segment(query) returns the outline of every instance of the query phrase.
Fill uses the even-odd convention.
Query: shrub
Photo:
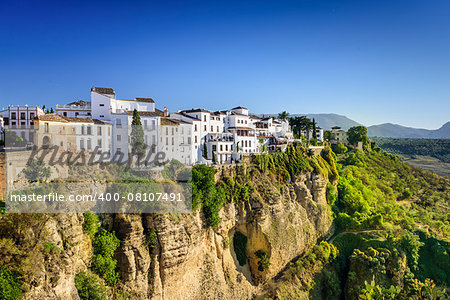
[[[19,273],[15,271],[11,271],[4,267],[0,267],[0,299],[9,300],[19,299],[22,294],[22,284],[19,278]]]
[[[86,212],[83,216],[84,216],[83,230],[92,238],[94,238],[94,237],[97,232],[100,225],[99,219],[97,215],[90,212]]]
[[[324,299],[332,299],[341,294],[341,283],[336,273],[332,271],[328,271],[324,269],[322,272],[323,280],[323,284],[324,286],[323,291],[324,295]]]
[[[99,278],[93,274],[83,272],[79,272],[75,277],[75,285],[77,289],[79,296],[81,300],[101,300],[106,299],[106,288]]]
[[[269,268],[270,264],[271,264],[267,253],[261,250],[259,250],[255,252],[255,255],[259,258],[258,265],[258,270],[262,272]]]
[[[51,174],[51,172],[50,167],[46,166],[46,165],[43,161],[43,160],[36,159],[29,162],[27,163],[27,167],[22,171],[27,179],[30,181],[34,182],[38,182],[43,181],[49,178]]]
[[[216,230],[221,220],[219,216],[219,212],[225,202],[225,191],[220,187],[216,187],[214,178],[215,172],[214,168],[203,165],[196,165],[192,171],[192,189],[193,201],[192,208],[201,208],[205,216],[207,223]]]
[[[146,238],[146,242],[148,246],[150,252],[151,252],[158,247],[159,244],[157,232],[156,232],[155,228],[151,228],[147,233]]]
[[[115,285],[119,280],[119,275],[116,270],[117,262],[113,257],[116,249],[120,246],[120,240],[116,237],[114,232],[110,233],[105,230],[101,230],[96,236],[94,240],[94,255],[92,263],[92,267],[93,271],[106,281],[107,285]]]

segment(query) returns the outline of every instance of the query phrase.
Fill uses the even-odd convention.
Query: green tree
[[[83,272],[79,272],[75,277],[75,285],[77,289],[78,295],[81,300],[101,300],[106,299],[107,293],[106,288],[103,284],[101,280],[96,275],[89,273]]]
[[[139,113],[136,109],[134,109],[133,113],[132,124],[131,122],[132,127],[131,134],[131,148],[132,146],[131,153],[133,155],[137,155],[139,158],[145,155],[145,150],[144,133]]]
[[[308,130],[312,129],[312,122],[308,117],[304,116],[300,116],[300,117],[291,118],[290,117],[289,122],[294,132],[295,133],[299,136],[301,135],[301,131],[310,131]]]
[[[216,152],[212,151],[212,161],[215,165],[216,163],[216,158],[215,153]]]
[[[116,284],[119,280],[119,275],[116,270],[117,265],[117,261],[113,258],[116,250],[120,245],[120,240],[116,236],[114,232],[110,233],[106,230],[102,230],[96,234],[93,245],[94,249],[94,254],[92,262],[92,267],[93,271],[106,281],[107,284],[112,286]]]
[[[347,135],[348,133],[348,140],[351,145],[355,145],[359,142],[363,142],[363,145],[367,145],[369,143],[369,139],[367,135],[367,128],[363,126],[354,126],[349,129]]]
[[[50,177],[51,173],[50,167],[46,167],[44,162],[40,159],[35,159],[28,163],[26,168],[23,171],[23,172],[25,176],[29,181],[36,182],[44,181]]]
[[[83,214],[84,218],[83,229],[91,238],[94,238],[96,233],[97,233],[98,229],[100,226],[99,217],[91,212],[87,211],[89,212],[87,212]]]
[[[347,152],[348,150],[348,149],[343,143],[339,142],[338,144],[333,144],[332,147],[333,152],[335,152],[337,154],[342,154]]]
[[[0,269],[0,299],[11,300],[15,300],[21,298],[22,292],[22,285],[19,279],[20,277],[17,272],[8,270],[7,268],[2,266]]]
[[[278,114],[278,118],[282,120],[287,120],[289,116],[289,113],[285,111],[282,111],[282,112]]]
[[[208,158],[207,146],[206,141],[203,145],[203,149],[202,153],[203,152],[202,154],[205,159],[209,159]]]
[[[324,133],[324,139],[327,140],[331,140],[332,138],[332,132],[329,130],[325,130]]]

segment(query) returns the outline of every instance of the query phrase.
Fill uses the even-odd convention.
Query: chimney
[[[169,112],[167,107],[165,105],[164,108],[164,117],[168,117],[169,116]]]

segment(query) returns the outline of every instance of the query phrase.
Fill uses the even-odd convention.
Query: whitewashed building
[[[187,122],[166,117],[161,117],[161,129],[160,140],[158,146],[159,151],[165,154],[165,160],[170,161],[174,159],[179,161],[185,164],[190,165],[194,163],[197,154],[192,142],[193,130],[193,125]]]
[[[83,100],[79,100],[72,102],[65,105],[59,105],[57,104],[55,109],[56,113],[67,117],[84,118],[90,118],[92,117],[91,108],[91,103]]]
[[[19,106],[9,105],[7,109],[0,111],[0,115],[3,119],[3,126],[5,130],[9,130],[15,133],[17,136],[22,138],[25,142],[30,143],[33,141],[33,129],[35,118],[45,113],[39,106]]]

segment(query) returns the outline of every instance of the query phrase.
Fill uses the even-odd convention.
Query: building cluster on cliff
[[[242,154],[251,154],[269,151],[282,151],[295,139],[288,120],[250,114],[247,108],[240,106],[221,111],[211,111],[203,109],[179,110],[169,114],[168,109],[158,110],[155,106],[155,101],[151,98],[136,98],[132,100],[118,99],[113,88],[92,87],[90,102],[80,100],[63,105],[56,105],[55,112],[36,107],[10,105],[7,109],[0,111],[0,127],[13,132],[25,145],[32,144],[39,146],[57,146],[64,151],[88,151],[109,152],[112,160],[117,152],[127,157],[132,150],[132,141],[131,143],[133,114],[137,111],[140,119],[146,151],[152,153],[164,153],[166,161],[174,159],[188,165],[199,163],[229,163],[240,160]]]

